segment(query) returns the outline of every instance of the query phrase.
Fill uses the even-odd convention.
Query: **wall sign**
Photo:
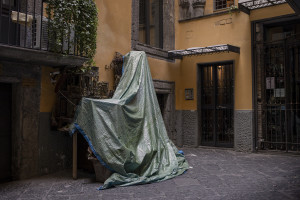
[[[185,100],[193,100],[194,99],[193,88],[189,88],[185,89]]]

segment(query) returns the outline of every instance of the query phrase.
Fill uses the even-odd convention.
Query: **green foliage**
[[[231,5],[228,9],[230,15],[232,15],[233,12],[239,12],[239,10],[238,6],[234,5]]]
[[[89,58],[89,61],[85,64],[90,67],[93,63],[93,58],[95,54],[96,50],[97,24],[98,25],[97,9],[95,4],[93,0],[48,0],[47,3],[46,11],[49,18],[48,30],[49,44],[50,50],[58,53],[62,53],[67,54],[72,53],[72,45],[75,53]],[[69,48],[62,48],[67,46],[69,43]]]

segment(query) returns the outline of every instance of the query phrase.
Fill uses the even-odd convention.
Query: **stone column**
[[[187,19],[191,17],[190,6],[191,5],[189,0],[179,0],[180,12],[180,19]]]
[[[207,0],[193,0],[192,4],[193,10],[193,12],[192,17],[196,17],[203,16],[204,14],[204,9],[206,1]]]

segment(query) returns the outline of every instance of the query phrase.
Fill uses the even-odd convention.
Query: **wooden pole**
[[[76,131],[73,135],[73,179],[75,179],[76,181],[77,177],[77,133]]]

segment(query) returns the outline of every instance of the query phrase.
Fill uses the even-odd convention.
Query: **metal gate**
[[[291,45],[287,45],[283,43],[279,43],[277,44],[270,44],[265,47],[265,83],[263,99],[261,108],[263,109],[263,121],[264,127],[262,143],[262,148],[281,150],[287,150],[300,151],[300,70],[300,46],[295,44]]]
[[[259,129],[260,141],[260,147],[263,149],[277,150],[294,151],[300,151],[300,35],[293,31],[287,32],[285,27],[283,25],[285,32],[270,32],[266,31],[266,35],[272,35],[271,40],[267,38],[264,44],[263,68],[258,76],[260,80],[260,84],[258,86],[258,93],[261,93],[261,102],[258,100],[258,119],[261,119],[261,128]],[[290,27],[300,27],[299,25],[290,25]],[[277,27],[273,28],[275,31]]]
[[[233,147],[234,134],[233,125],[234,89],[233,68],[232,61],[231,63],[220,63],[205,65],[199,65],[200,71],[199,77],[200,77],[198,97],[199,112],[200,126],[200,145],[216,146],[229,147]]]

